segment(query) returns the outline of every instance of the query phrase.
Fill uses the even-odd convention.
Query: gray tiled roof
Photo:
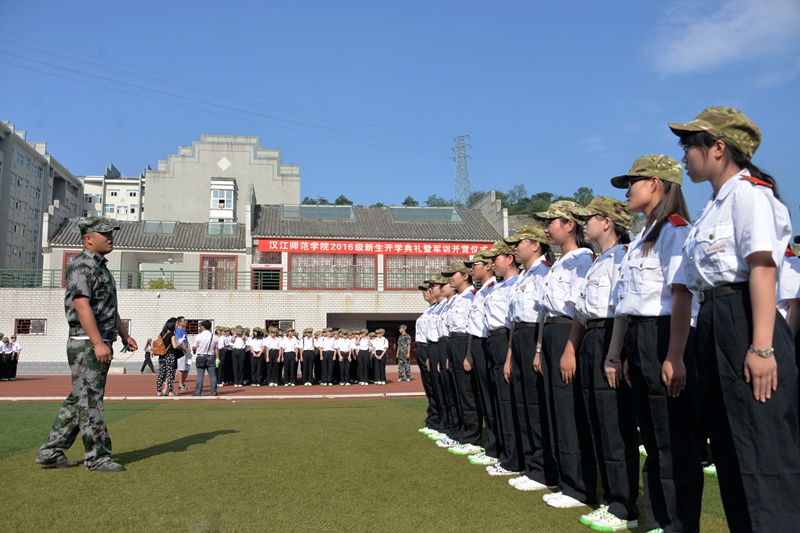
[[[495,241],[502,238],[480,211],[458,208],[462,222],[395,222],[387,208],[354,206],[355,221],[321,220],[281,219],[281,205],[258,205],[256,209],[253,237],[363,239],[443,241]]]
[[[178,223],[175,234],[146,234],[142,232],[143,223],[139,221],[117,221],[121,229],[115,233],[114,245],[116,249],[165,250],[185,250],[190,251],[245,250],[245,230],[244,225],[240,224],[237,236],[227,235],[217,236],[207,235],[207,223]],[[50,238],[49,244],[53,246],[82,246],[80,232],[74,227],[78,218],[71,218]]]

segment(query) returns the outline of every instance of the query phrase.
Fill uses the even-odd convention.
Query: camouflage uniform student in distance
[[[411,368],[409,363],[411,338],[408,334],[406,325],[399,326],[400,334],[398,338],[396,347],[397,351],[398,377],[398,382],[407,381],[411,381]]]
[[[115,221],[100,217],[82,218],[78,223],[85,249],[66,266],[65,314],[69,325],[69,337],[67,345],[67,356],[72,376],[72,389],[58,413],[47,441],[39,450],[35,462],[47,468],[64,468],[79,464],[68,461],[64,453],[81,433],[85,449],[84,464],[88,470],[111,472],[125,471],[124,467],[110,459],[112,448],[103,413],[103,400],[106,377],[113,357],[112,344],[119,335],[133,352],[138,348],[136,342],[128,333],[118,314],[115,281],[107,267],[105,256],[113,250],[113,231],[117,229]]]

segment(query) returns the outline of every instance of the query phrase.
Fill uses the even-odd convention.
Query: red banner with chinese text
[[[258,243],[258,252],[276,252],[354,254],[418,255],[460,255],[471,256],[480,250],[491,248],[492,242],[447,242],[391,241],[366,241],[315,239],[262,239]]]

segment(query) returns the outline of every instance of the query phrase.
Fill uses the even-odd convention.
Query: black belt
[[[428,343],[426,342],[417,342],[417,346],[428,346]]]
[[[502,327],[489,331],[489,337],[494,336],[500,334],[505,334],[507,335],[509,330],[505,327]]]
[[[555,316],[553,317],[549,316],[545,318],[545,324],[571,324],[573,320],[569,317],[565,316]]]
[[[656,317],[648,316],[627,316],[629,323],[636,324],[651,321],[657,320],[661,316],[654,316]]]
[[[469,337],[469,333],[451,332],[449,336],[453,338],[458,337]]]
[[[539,323],[531,322],[514,322],[513,325],[514,329],[523,329],[536,327]]]
[[[440,336],[439,342],[441,342],[449,340],[449,335],[444,335]]]
[[[697,299],[701,304],[707,301],[724,295],[742,292],[749,291],[749,282],[740,282],[720,286],[705,290],[702,291],[697,294]]]
[[[608,328],[613,327],[614,322],[614,318],[608,318],[604,319],[592,319],[587,321],[585,328],[587,329],[604,328]]]

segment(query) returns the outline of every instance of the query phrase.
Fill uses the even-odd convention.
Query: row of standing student
[[[430,307],[417,319],[417,357],[429,403],[426,427],[420,430],[448,450],[486,468],[490,475],[523,474],[508,481],[516,490],[546,491],[542,501],[555,508],[596,507],[580,517],[580,522],[602,532],[638,527],[639,463],[637,425],[647,454],[642,471],[647,531],[699,531],[703,485],[701,450],[709,436],[729,528],[733,531],[786,530],[800,528],[800,511],[794,499],[800,491],[800,440],[798,418],[798,363],[796,343],[800,283],[791,266],[782,268],[791,231],[788,211],[780,200],[774,179],[750,162],[762,139],[757,126],[738,109],[712,106],[690,122],[669,124],[684,151],[683,163],[693,183],[709,182],[713,195],[693,226],[682,194],[683,170],[677,160],[662,154],[639,157],[628,173],[611,179],[612,186],[627,190],[625,202],[598,196],[586,207],[564,200],[535,215],[544,227],[524,226],[507,239],[423,283],[420,288]],[[644,229],[628,244],[633,212],[644,215]],[[551,244],[559,247],[562,255],[551,265],[546,259]],[[593,241],[601,251],[596,260],[584,243]]]

